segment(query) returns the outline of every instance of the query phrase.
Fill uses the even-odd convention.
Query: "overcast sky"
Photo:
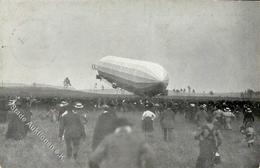
[[[169,72],[170,82],[168,88],[185,88],[189,85],[199,91],[212,91],[221,92],[240,91],[250,88],[260,91],[260,2],[233,2],[199,1],[195,2],[162,0],[132,0],[128,1],[110,0],[92,0],[84,2],[79,0],[74,2],[54,1],[35,2],[23,1],[16,2],[0,1],[0,55],[1,71],[0,78],[5,82],[25,83],[30,84],[34,82],[56,85],[62,85],[63,79],[67,76],[71,79],[71,83],[76,88],[81,89],[94,88],[96,72],[91,69],[91,65],[106,55],[112,55],[155,62],[163,66]]]

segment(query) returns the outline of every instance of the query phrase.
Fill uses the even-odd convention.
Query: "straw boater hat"
[[[161,106],[157,103],[153,106],[157,107]]]
[[[8,102],[9,107],[10,106],[15,105],[16,101],[16,99],[10,99]]]
[[[76,109],[82,109],[84,106],[82,103],[78,102],[76,102],[74,106]]]
[[[228,107],[227,106],[224,110],[224,111],[229,112],[231,112],[230,108]]]
[[[63,101],[60,103],[60,107],[64,107],[68,105],[69,105],[69,103],[65,101]]]
[[[193,103],[190,104],[191,107],[195,107],[195,104]]]
[[[105,103],[102,107],[102,108],[107,109],[110,107],[106,104]]]
[[[206,109],[207,105],[206,104],[202,104],[201,106],[200,104],[200,109]]]
[[[245,110],[249,113],[251,113],[253,111],[249,108],[248,108]]]

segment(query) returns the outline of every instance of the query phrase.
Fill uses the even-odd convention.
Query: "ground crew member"
[[[116,120],[116,128],[114,132],[106,137],[92,154],[89,159],[89,168],[98,168],[99,166],[102,168],[155,168],[156,166],[155,160],[155,155],[151,147],[145,142],[143,138],[137,136],[133,134],[131,123],[129,123],[127,119],[121,118]]]
[[[67,114],[65,114],[61,117],[59,129],[59,138],[62,139],[63,135],[65,140],[66,146],[67,158],[71,159],[72,153],[74,159],[77,159],[78,155],[79,148],[80,142],[81,139],[86,137],[86,136],[83,124],[82,123],[79,114],[75,113],[72,105],[69,104],[66,108]]]

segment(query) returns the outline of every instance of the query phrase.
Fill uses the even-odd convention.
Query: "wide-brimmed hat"
[[[84,106],[82,103],[78,102],[77,101],[74,105],[74,107],[78,109],[82,109]]]

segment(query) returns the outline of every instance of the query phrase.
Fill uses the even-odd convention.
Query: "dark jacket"
[[[29,129],[27,124],[26,126],[27,121],[28,122],[30,122],[31,117],[32,113],[29,111],[28,110],[30,109],[22,108],[17,108],[17,113],[16,113],[13,111],[9,111],[8,114],[8,128],[6,134],[6,138],[10,138],[12,139],[19,140],[25,137]],[[27,120],[25,122],[21,120],[24,118]],[[24,117],[19,117],[19,115],[22,116]]]
[[[123,132],[125,130],[111,134],[106,137],[92,154],[89,159],[90,168],[100,167],[109,168],[152,168],[156,167],[155,163],[156,161],[154,152],[148,144],[146,144],[143,138],[137,136],[132,133]]]
[[[175,113],[169,108],[165,110],[164,110],[160,116],[160,123],[162,128],[174,128]]]
[[[59,137],[62,137],[64,133],[64,137],[67,138],[79,138],[84,137],[86,136],[84,126],[82,122],[81,121],[80,115],[76,113],[70,112],[67,113],[67,114],[61,117],[59,131]]]
[[[99,116],[94,129],[94,133],[92,143],[92,149],[94,150],[100,143],[105,137],[106,136],[111,133],[114,132],[115,128],[115,124],[114,123],[117,118],[116,113],[111,111],[109,111],[105,113],[104,112]]]
[[[204,125],[201,130],[195,137],[196,140],[199,140],[199,148],[200,150],[198,160],[197,158],[196,168],[208,168],[213,167],[215,154],[218,150],[218,149],[222,142],[222,136],[219,130],[215,129],[214,125],[209,123],[205,125]]]
[[[207,123],[208,113],[204,110],[199,110],[195,115],[195,121],[196,121],[198,126],[202,126],[206,124]]]
[[[245,112],[244,114],[243,123],[250,122],[254,122],[254,117],[252,113]]]

